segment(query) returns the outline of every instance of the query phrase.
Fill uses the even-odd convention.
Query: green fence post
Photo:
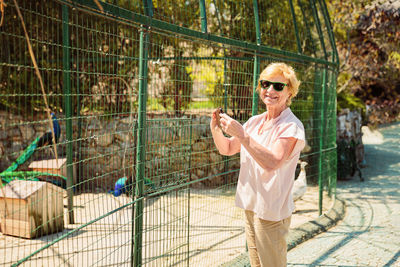
[[[336,146],[337,140],[336,132],[337,126],[337,92],[336,88],[337,84],[338,68],[334,70],[334,78],[332,82],[333,102],[333,108],[334,118],[333,129],[335,129],[334,141],[333,141],[335,146]],[[334,178],[332,187],[334,191],[333,192],[333,196],[336,197],[337,176],[337,149],[335,149],[335,166],[334,170],[335,172],[333,178]]]
[[[224,82],[223,86],[224,90],[224,112],[228,111],[227,110],[228,104],[228,92],[227,87],[228,89],[227,76],[227,60],[226,55],[224,50]]]
[[[224,81],[223,85],[224,93],[224,111],[227,112],[228,104],[228,88],[227,77],[228,79],[227,70],[227,55],[225,45],[223,45],[224,63]],[[220,32],[221,36],[223,36],[224,35],[222,27],[221,19],[220,17],[221,15],[217,6],[215,0],[213,0],[214,5],[216,9],[216,13],[217,17],[218,25]],[[228,156],[223,156],[224,166],[224,172],[225,174],[228,170],[229,166],[229,162]],[[226,185],[228,182],[228,174],[224,175],[224,181]]]
[[[252,106],[252,116],[257,115],[258,113],[258,94],[256,90],[258,83],[258,78],[260,70],[260,58],[257,53],[257,51],[255,51],[254,59],[253,72],[253,85]],[[261,35],[259,19],[258,5],[257,0],[253,0],[253,7],[255,20],[256,34],[257,45],[261,45]],[[246,251],[248,251],[248,245],[246,241]]]
[[[200,4],[200,8],[201,22],[201,28],[203,33],[207,33],[207,18],[206,11],[205,0],[199,0]]]
[[[190,208],[191,210],[190,203],[190,185],[188,185],[188,204],[187,211],[188,215],[187,230],[187,245],[188,243],[187,250],[187,266],[190,266]],[[188,181],[189,183],[191,180],[191,174],[192,152],[192,141],[193,129],[192,125],[193,119],[191,115],[189,123],[190,127],[189,132],[190,137],[189,142],[190,146],[189,151],[189,163],[188,170],[189,174]]]
[[[68,206],[67,204],[68,212],[68,220],[70,224],[74,224],[73,199],[73,161],[72,154],[73,156],[72,129],[72,112],[71,93],[70,70],[70,47],[69,39],[70,37],[68,20],[69,22],[69,10],[68,6],[64,5],[62,7],[62,29],[63,33],[62,37],[63,43],[63,88],[65,108],[66,126],[66,138],[67,146],[66,150],[67,158],[67,184]]]
[[[321,105],[317,105],[321,108],[320,111],[320,122],[319,127],[320,125],[319,133],[318,138],[319,136],[318,153],[319,156],[318,161],[318,173],[319,195],[319,215],[322,215],[323,197],[322,165],[323,157],[323,131],[324,109],[325,103],[323,103],[324,99],[326,83],[326,68],[324,68],[322,76],[322,80]],[[321,27],[320,22],[314,0],[309,1],[311,7],[321,45],[324,55],[324,59],[327,60],[327,54],[323,34]]]
[[[258,77],[260,70],[260,60],[256,50],[254,57],[253,78],[253,83],[252,110],[252,114],[253,116],[258,114],[258,94],[256,90],[258,83]],[[261,46],[261,35],[259,18],[258,5],[257,0],[253,0],[253,7],[255,20],[256,34],[257,44]]]
[[[257,0],[253,0],[253,6],[255,22],[256,31],[256,35],[257,45],[261,45],[261,35],[259,15],[258,5]]]
[[[316,174],[319,183],[319,175],[318,177],[319,169],[319,155],[321,148],[319,147],[320,143],[319,144],[320,131],[321,123],[320,119],[321,113],[321,97],[320,93],[322,90],[322,83],[321,85],[322,79],[322,73],[317,64],[314,68],[314,78],[313,101],[313,112],[312,119],[314,123],[312,133],[312,138],[310,138],[311,144],[313,148],[313,155],[310,159],[310,174]]]
[[[147,71],[148,51],[149,35],[148,37],[147,27],[142,27],[140,34],[139,67],[139,96],[138,127],[137,159],[136,164],[136,188],[135,193],[137,198],[142,198],[144,194],[145,156],[146,134],[146,112],[147,90]],[[142,261],[142,240],[143,218],[143,198],[137,201],[135,208],[135,229],[134,252],[134,266],[140,266]]]
[[[329,147],[336,147],[336,80],[337,74],[336,69],[329,71],[330,75],[329,80],[330,87],[326,87],[329,93],[329,97],[327,101],[328,105],[327,111],[330,113],[325,115],[326,117],[331,118],[331,123],[327,125],[326,129],[330,130],[330,133],[324,135],[330,136],[328,143]],[[337,154],[335,149],[333,157],[333,162],[330,158],[330,171],[331,169],[328,191],[328,195],[331,197],[335,197],[336,193],[335,188],[336,188],[337,170]]]
[[[325,67],[323,71],[322,82],[321,103],[321,109],[320,116],[321,120],[319,132],[320,132],[319,137],[319,151],[318,170],[318,174],[319,196],[319,215],[323,214],[322,213],[323,201],[323,183],[322,166],[324,155],[324,134],[325,106],[325,102],[326,76],[327,72]]]
[[[223,86],[224,90],[224,112],[227,112],[228,102],[228,94],[227,90],[228,86],[227,81],[227,61],[225,47],[224,50],[224,82]],[[226,173],[228,169],[229,166],[228,159],[229,161],[228,156],[223,156],[224,166],[224,173]],[[224,175],[224,180],[226,185],[228,182],[228,175]]]
[[[143,1],[144,9],[146,16],[153,17],[153,7],[152,0],[141,0]]]
[[[252,106],[252,116],[259,114],[258,113],[258,94],[256,90],[258,83],[258,78],[260,70],[260,61],[259,56],[255,55],[254,58],[253,78],[253,94],[252,101],[253,99]]]
[[[310,0],[310,7],[311,5],[313,15],[317,29],[319,37],[324,54],[324,59],[327,60],[327,54],[324,39],[318,14],[315,3],[315,0]]]
[[[82,127],[81,108],[81,104],[80,85],[80,81],[79,74],[80,76],[79,65],[79,60],[80,62],[79,56],[79,52],[77,53],[76,70],[76,80],[77,108],[77,113],[78,119],[77,123],[78,129],[78,133],[77,140],[78,138],[77,147],[78,151],[76,160],[78,164],[77,167],[76,180],[77,182],[81,181],[82,171],[81,163],[82,157],[82,139],[81,141],[82,135]]]
[[[301,2],[301,0],[298,0],[298,4],[301,10],[303,19],[303,22],[306,27],[306,29],[307,35],[311,42],[314,56],[316,56],[316,50],[317,48],[313,38],[312,37],[309,24],[304,10],[303,5]]]
[[[131,261],[131,266],[141,266],[142,264],[143,213],[144,205],[142,197],[144,196],[144,186],[145,164],[146,156],[145,152],[146,142],[146,134],[147,130],[146,123],[146,112],[147,92],[148,66],[148,59],[149,39],[148,26],[141,25],[140,34],[139,63],[139,84],[138,107],[137,134],[136,161],[136,183],[135,196],[139,199],[135,205],[134,230],[134,240],[133,251],[134,249],[133,261]],[[150,0],[143,0],[146,15],[151,17],[153,16],[152,1]]]
[[[292,0],[289,0],[290,7],[292,15],[293,21],[295,32],[296,39],[298,50],[298,51],[301,55],[302,51],[301,44],[299,36],[297,22],[294,8]]]
[[[132,222],[131,241],[131,261],[130,263],[131,267],[135,266],[134,265],[135,259],[134,255],[135,255],[134,245],[136,243],[134,242],[135,238],[135,206],[134,202],[135,198],[135,187],[134,189],[135,184],[136,183],[132,182],[132,187],[130,188],[132,201]],[[138,126],[138,122],[137,119],[134,123],[133,128],[133,132],[134,148],[137,149],[137,140]],[[136,157],[134,157],[134,161],[135,163],[137,162]]]
[[[333,56],[333,61],[339,64],[339,59],[337,51],[337,49],[335,41],[332,27],[328,10],[326,4],[324,0],[318,0],[319,3],[321,7],[322,12],[324,17],[325,25],[326,25],[328,34],[332,48],[334,57]]]

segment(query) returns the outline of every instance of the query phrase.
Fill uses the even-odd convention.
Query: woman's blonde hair
[[[278,62],[274,63],[271,63],[261,72],[256,90],[259,94],[261,89],[260,80],[268,80],[268,78],[279,75],[283,76],[287,80],[288,86],[288,90],[290,94],[290,96],[287,101],[287,106],[290,106],[291,102],[291,99],[295,97],[297,95],[299,88],[299,86],[301,82],[297,79],[296,74],[293,68],[284,63]]]

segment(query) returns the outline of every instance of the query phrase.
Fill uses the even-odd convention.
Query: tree
[[[334,0],[329,0],[329,6],[339,53],[341,59],[340,74],[338,78],[338,92],[343,99],[353,99],[355,102],[357,97],[365,102],[388,105],[395,105],[400,102],[400,48],[398,44],[400,43],[400,35],[398,31],[400,24],[400,11],[396,6],[395,2],[391,1],[352,1],[346,2]],[[352,97],[345,95],[347,94],[352,95]],[[347,103],[351,102],[343,100]]]

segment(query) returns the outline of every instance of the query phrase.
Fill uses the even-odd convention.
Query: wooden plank
[[[4,185],[3,190],[0,190],[0,198],[24,199],[31,195],[41,188],[41,187],[45,185],[45,183],[44,182],[32,181],[19,180],[15,180],[8,183],[5,187]]]
[[[27,201],[22,199],[1,199],[0,197],[0,218],[14,219],[15,220],[28,221],[28,216]]]
[[[43,223],[43,215],[41,210],[39,207],[43,204],[43,200],[39,195],[40,190],[33,195],[28,198],[29,215],[30,229],[28,229],[32,232],[31,237],[35,237],[39,235],[39,237],[42,230],[42,227],[40,227]]]
[[[31,162],[31,163],[29,166],[29,168],[34,169],[60,169],[66,162],[66,158],[62,158],[58,159],[58,161],[55,159],[46,160],[36,161]]]
[[[4,234],[9,235],[23,237],[28,238],[32,238],[33,236],[31,232],[31,225],[30,227],[31,222],[9,219],[3,219],[1,223],[1,229]]]
[[[50,224],[49,220],[51,219],[48,212],[48,206],[51,205],[51,195],[48,193],[51,193],[51,189],[50,189],[47,187],[43,188],[37,193],[39,194],[42,200],[41,203],[41,205],[37,208],[41,210],[42,216],[42,224],[43,234],[47,234],[51,232],[50,229]]]

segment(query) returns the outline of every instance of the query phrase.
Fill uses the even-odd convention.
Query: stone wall
[[[201,182],[192,184],[196,187],[205,187],[223,185],[228,177],[215,175],[222,172],[239,168],[239,162],[238,157],[232,157],[224,164],[224,158],[216,151],[209,128],[210,117],[206,116],[193,116],[190,118],[170,119],[161,117],[148,119],[148,127],[146,139],[146,176],[160,184],[185,177],[189,177],[189,167],[191,180],[201,180]],[[73,128],[73,152],[74,164],[78,166],[77,182],[82,190],[93,190],[102,191],[110,189],[117,179],[124,176],[135,176],[136,152],[137,141],[133,135],[137,119],[126,117],[84,116],[81,121],[81,133],[79,137],[78,122],[75,118],[72,122]],[[48,122],[44,116],[36,116],[28,118],[3,112],[0,116],[0,172],[7,168],[34,139],[49,130]],[[29,160],[19,167],[18,170],[28,170],[28,165],[35,160],[54,158],[52,147],[38,148]],[[61,127],[61,135],[58,146],[58,157],[66,157],[66,139],[65,118],[58,116]],[[202,178],[213,177],[210,179],[202,180]]]

